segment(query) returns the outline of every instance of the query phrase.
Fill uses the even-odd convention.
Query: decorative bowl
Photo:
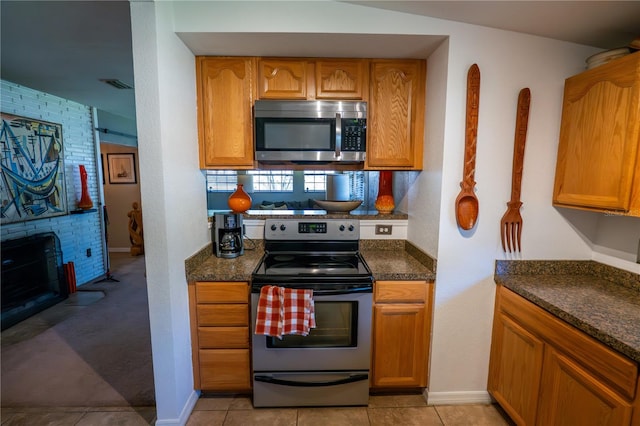
[[[363,201],[362,200],[342,201],[320,200],[314,200],[316,204],[329,213],[342,213],[349,212],[355,209],[361,205]]]

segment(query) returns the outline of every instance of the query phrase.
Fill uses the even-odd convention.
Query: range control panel
[[[355,219],[265,219],[264,238],[266,240],[329,240],[340,241],[359,240],[360,232],[360,227],[359,220]]]

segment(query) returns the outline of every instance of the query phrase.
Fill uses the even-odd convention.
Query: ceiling
[[[81,103],[118,116],[135,120],[134,89],[116,89],[104,83],[101,79],[117,79],[133,87],[133,72],[129,2],[120,0],[100,1],[13,1],[2,0],[0,4],[1,24],[1,57],[0,78]],[[640,35],[640,1],[348,1],[353,4],[451,20],[527,33],[607,49],[625,46]],[[273,43],[273,39],[286,38],[286,34],[272,34],[270,39],[242,33],[224,34],[179,34],[194,54],[280,55],[297,56],[413,56],[431,51],[442,39],[437,37],[358,35],[312,34],[287,37],[287,43]],[[338,36],[339,42],[325,43]],[[331,50],[322,50],[331,45]]]

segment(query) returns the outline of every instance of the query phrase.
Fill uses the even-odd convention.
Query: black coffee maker
[[[243,242],[243,233],[242,214],[228,213],[216,213],[214,217],[214,224],[212,230],[213,253],[218,257],[227,258],[234,258],[244,254]]]

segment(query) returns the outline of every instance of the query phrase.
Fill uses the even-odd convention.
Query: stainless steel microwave
[[[293,101],[257,100],[254,106],[255,160],[262,162],[297,162],[301,163],[338,162],[360,163],[365,161],[366,141],[366,124],[367,106],[366,102],[352,101]]]

